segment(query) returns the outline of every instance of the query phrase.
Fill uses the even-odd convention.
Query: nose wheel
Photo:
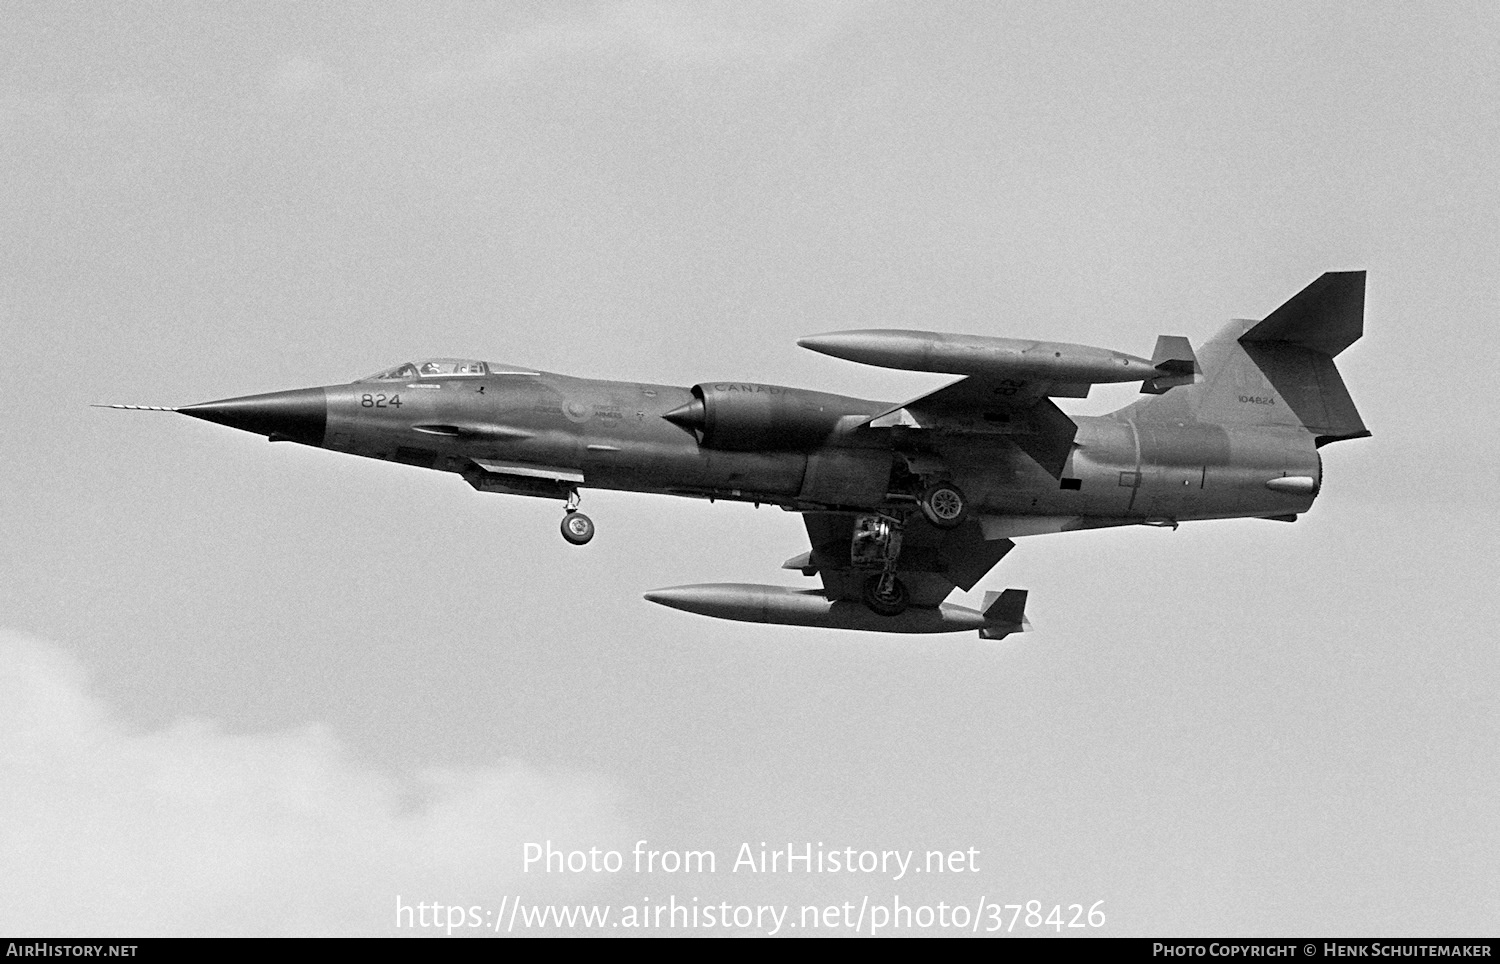
[[[572,545],[584,545],[592,539],[595,533],[595,525],[588,516],[578,511],[581,499],[576,489],[569,492],[565,508],[565,515],[560,527],[563,538]]]
[[[574,545],[584,545],[593,538],[595,531],[594,523],[588,516],[580,512],[574,511],[566,514],[561,524],[561,533],[564,539]]]

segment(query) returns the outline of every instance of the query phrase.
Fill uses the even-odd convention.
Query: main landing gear
[[[901,550],[903,528],[907,520],[903,515],[870,514],[856,517],[850,548],[851,566],[868,573],[860,587],[862,600],[869,609],[879,615],[893,617],[905,611],[911,602],[909,590],[896,573]],[[963,491],[952,482],[939,481],[925,486],[916,499],[923,517],[933,526],[945,530],[957,528],[967,519],[968,503]]]
[[[962,490],[950,482],[938,482],[926,487],[919,496],[918,503],[925,518],[934,526],[944,529],[957,528],[967,516],[968,504]]]
[[[909,593],[903,582],[892,572],[883,572],[869,576],[865,582],[862,591],[863,600],[868,608],[879,615],[886,616],[896,616],[905,611],[909,602]]]
[[[581,498],[575,488],[569,492],[565,508],[565,515],[561,524],[561,534],[566,541],[574,545],[584,545],[592,539],[595,533],[595,525],[588,516],[578,511]]]
[[[907,608],[909,601],[908,590],[895,573],[901,547],[903,523],[900,519],[883,515],[866,515],[856,518],[851,544],[851,563],[855,569],[880,569],[866,578],[862,587],[862,598],[867,607],[880,616],[897,616]]]

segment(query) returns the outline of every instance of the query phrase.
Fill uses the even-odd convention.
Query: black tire
[[[939,482],[925,489],[919,499],[919,506],[925,518],[934,526],[944,529],[956,528],[966,519],[968,510],[967,500],[962,491],[956,485],[946,482]]]
[[[570,512],[565,515],[561,525],[561,532],[564,539],[574,545],[583,545],[589,542],[594,536],[595,528],[591,518],[579,512]]]
[[[899,615],[907,609],[909,602],[909,594],[907,589],[898,577],[892,581],[892,592],[888,595],[882,595],[878,592],[881,580],[881,574],[873,574],[865,582],[863,588],[863,598],[867,607],[877,614],[890,617]]]

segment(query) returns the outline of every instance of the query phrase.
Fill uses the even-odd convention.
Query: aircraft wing
[[[1015,546],[1010,539],[986,540],[976,519],[949,530],[938,529],[918,516],[905,525],[897,573],[909,591],[912,606],[937,607],[956,587],[968,591]],[[798,569],[805,575],[821,577],[827,599],[862,601],[862,587],[872,571],[852,568],[851,551],[855,515],[850,513],[810,512],[803,513],[812,551],[787,561],[782,568]]]
[[[1060,478],[1077,432],[1077,424],[1052,401],[1050,396],[1068,397],[1073,386],[1045,378],[968,376],[871,417],[865,424],[875,428],[902,426],[952,435],[1006,436],[1054,477]]]
[[[1076,425],[1049,399],[1057,397],[1086,397],[1092,384],[1142,381],[1152,393],[1180,383],[1196,364],[1173,343],[1167,355],[1150,360],[1107,349],[1065,343],[899,329],[866,329],[826,333],[799,339],[799,346],[856,363],[906,370],[944,373],[967,376],[928,394],[881,412],[865,423],[874,428],[902,426],[944,434],[1014,436],[1014,443],[1059,479],[1076,433]]]

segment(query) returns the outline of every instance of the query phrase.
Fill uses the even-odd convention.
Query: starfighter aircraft
[[[1027,629],[1025,590],[987,593],[979,611],[945,602],[955,588],[969,591],[1013,548],[1016,537],[1124,525],[1172,526],[1191,520],[1247,518],[1293,521],[1311,507],[1321,487],[1323,444],[1369,436],[1333,360],[1363,334],[1365,272],[1326,273],[1260,321],[1234,321],[1195,351],[1183,336],[1159,336],[1151,359],[1074,344],[910,330],[852,330],[806,337],[798,345],[837,358],[873,366],[961,376],[915,399],[891,403],[747,381],[716,381],[683,387],[577,378],[510,364],[447,357],[401,364],[346,384],[244,396],[178,408],[120,405],[105,407],[172,411],[282,441],[458,474],[478,491],[556,499],[563,503],[562,536],[577,546],[591,541],[595,525],[578,510],[582,488],[600,488],[768,504],[802,514],[811,547],[782,566],[822,582],[815,590],[723,582],[648,591],[645,599],[691,613],[742,621],[904,633],[974,631],[991,640]],[[1052,399],[1085,397],[1094,384],[1133,382],[1145,397],[1109,415],[1069,416]]]

